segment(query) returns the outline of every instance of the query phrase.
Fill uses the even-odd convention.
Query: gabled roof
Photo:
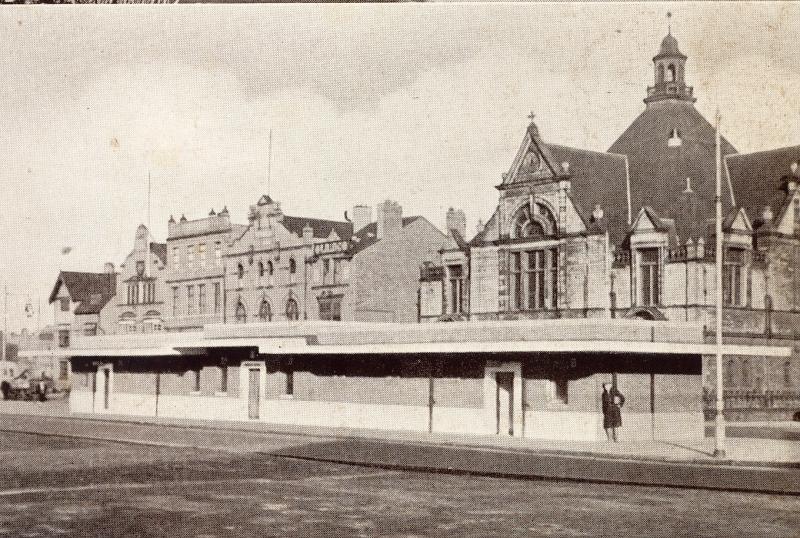
[[[150,242],[150,250],[154,255],[158,257],[163,264],[166,264],[167,260],[167,247],[166,243],[160,243]]]
[[[691,235],[692,225],[690,213],[685,210],[686,198],[684,191],[687,177],[691,177],[691,185],[697,196],[697,218],[702,222],[706,217],[714,215],[714,207],[716,175],[715,154],[715,129],[695,108],[690,102],[667,100],[652,104],[644,110],[610,148],[608,152],[627,155],[629,163],[632,210],[635,215],[643,205],[657,208],[660,214],[676,220],[676,232],[684,239]],[[723,202],[725,212],[731,207],[730,188],[723,182]],[[736,150],[724,137],[721,141],[721,151],[723,155],[735,154]],[[666,144],[675,128],[681,139],[681,145],[672,147]]]
[[[63,271],[59,275],[49,298],[49,304],[54,301],[62,285],[65,286],[72,301],[79,303],[75,310],[75,314],[98,314],[102,309],[115,294],[117,273],[98,273]]]
[[[744,207],[752,221],[760,220],[764,206],[769,206],[777,217],[785,198],[785,193],[780,191],[782,179],[791,173],[791,164],[800,161],[800,145],[744,154],[729,155],[725,157],[725,162],[735,194],[737,205]]]
[[[327,220],[303,217],[296,217],[284,215],[280,222],[290,232],[302,237],[304,227],[308,225],[312,228],[314,237],[319,238],[326,238],[331,235],[331,231],[335,231],[337,236],[344,241],[353,236],[352,222]]]
[[[377,222],[372,222],[361,229],[353,236],[354,240],[350,253],[353,255],[366,249],[379,241],[377,237]],[[405,227],[411,224],[422,217],[418,216],[402,217],[402,226]]]

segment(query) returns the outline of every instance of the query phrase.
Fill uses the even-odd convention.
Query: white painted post
[[[716,187],[715,203],[716,207],[716,263],[716,362],[716,398],[715,443],[714,457],[721,458],[726,457],[725,444],[725,432],[723,372],[722,347],[722,300],[723,296],[722,289],[723,281],[722,277],[723,259],[722,224],[721,172],[720,113],[718,109],[716,113],[715,131]]]

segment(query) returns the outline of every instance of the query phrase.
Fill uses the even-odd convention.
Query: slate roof
[[[595,204],[600,204],[604,212],[604,216],[612,244],[618,244],[628,232],[627,188],[626,183],[625,156],[574,148],[553,144],[547,144],[554,158],[560,163],[567,162],[572,184],[571,197],[579,213],[587,225]]]
[[[373,222],[365,226],[354,235],[355,240],[351,249],[351,254],[354,255],[366,249],[379,241],[377,237],[377,222]],[[402,217],[402,225],[404,228],[422,217],[418,216]]]
[[[322,238],[326,238],[330,236],[331,231],[335,231],[339,238],[345,240],[351,238],[353,234],[352,222],[327,220],[303,217],[296,217],[285,215],[282,218],[281,224],[289,231],[302,237],[302,230],[306,225],[310,225],[313,230],[314,237]]]
[[[737,204],[745,209],[752,222],[760,220],[764,206],[770,206],[777,220],[785,199],[785,193],[781,191],[783,179],[791,173],[791,164],[800,161],[800,145],[744,154],[727,155],[725,160],[735,195]]]
[[[166,264],[167,260],[167,247],[166,243],[161,243],[152,242],[150,245],[150,251],[156,256],[160,259],[163,264]]]
[[[66,287],[72,302],[79,302],[74,314],[98,314],[106,304],[115,296],[117,273],[97,273],[83,272],[61,271],[49,298],[49,304],[54,301],[62,285]]]
[[[691,102],[668,100],[649,105],[634,121],[610,148],[608,152],[627,155],[630,170],[632,211],[635,216],[643,205],[655,208],[663,217],[676,219],[676,233],[685,241],[697,227],[696,221],[703,222],[705,218],[714,216],[714,204],[716,175],[715,158],[715,129],[695,108]],[[692,188],[696,195],[697,212],[695,218],[685,207],[687,198],[684,193],[687,177],[691,177]],[[673,130],[677,129],[683,143],[677,147],[668,147],[667,142]],[[723,186],[723,209],[727,212],[731,206],[729,189],[724,181]],[[723,137],[721,149],[723,156],[737,153],[736,149]]]

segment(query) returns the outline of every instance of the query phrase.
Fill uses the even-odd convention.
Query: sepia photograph
[[[178,6],[50,6],[0,5],[0,248],[0,537],[280,537],[799,536],[800,499],[800,2],[637,2],[318,4],[219,3]]]

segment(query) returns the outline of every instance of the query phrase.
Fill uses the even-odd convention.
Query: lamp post
[[[716,192],[715,200],[716,210],[715,228],[716,236],[716,318],[716,406],[715,429],[715,444],[714,457],[721,458],[726,457],[725,444],[724,392],[723,382],[722,335],[722,287],[723,283],[722,272],[723,263],[722,218],[721,175],[721,154],[720,129],[721,115],[717,109],[715,121]]]

